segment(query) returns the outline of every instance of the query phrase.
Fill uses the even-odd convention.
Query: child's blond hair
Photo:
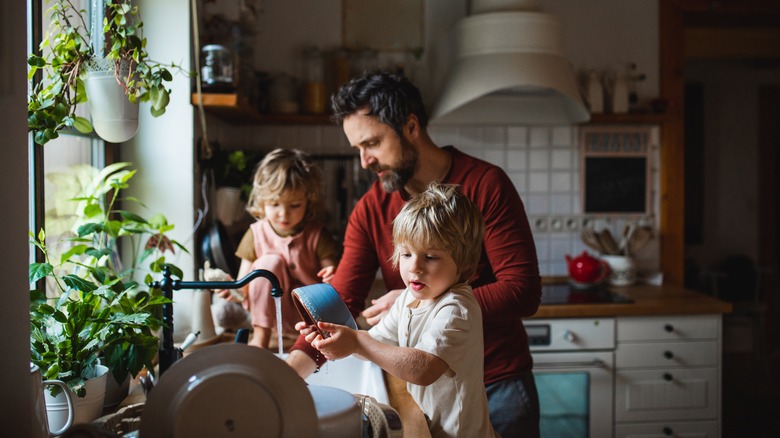
[[[404,245],[409,249],[418,253],[433,249],[449,252],[458,268],[459,281],[466,282],[476,271],[482,251],[484,231],[484,220],[478,207],[458,190],[458,186],[433,182],[427,190],[413,197],[402,209],[393,222],[393,230],[392,235],[395,248],[392,258],[393,266],[397,268],[400,257],[400,245]]]
[[[308,202],[305,220],[309,220],[316,216],[320,207],[320,169],[316,166],[307,153],[297,149],[286,149],[278,148],[268,153],[256,167],[254,174],[253,186],[248,201],[246,209],[252,216],[262,219],[265,215],[264,208],[266,203],[279,201],[284,194],[299,192],[304,193]]]

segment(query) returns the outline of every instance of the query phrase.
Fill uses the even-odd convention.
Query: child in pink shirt
[[[306,153],[296,149],[276,149],[265,156],[255,171],[253,187],[246,210],[258,219],[244,235],[235,254],[242,259],[238,275],[239,280],[254,269],[264,269],[276,274],[284,294],[281,298],[282,314],[282,334],[296,339],[298,333],[294,328],[298,315],[289,292],[296,287],[332,280],[335,270],[336,244],[332,236],[316,218],[320,206],[319,195],[319,170]],[[240,290],[246,298],[243,303],[250,313],[254,333],[248,344],[265,349],[269,347],[272,331],[276,331],[276,304],[270,294],[270,283],[264,279],[256,279]],[[228,300],[236,299],[227,291],[219,291],[220,295]]]

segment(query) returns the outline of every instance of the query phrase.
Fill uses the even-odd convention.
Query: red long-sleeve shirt
[[[541,286],[535,246],[523,204],[511,181],[502,169],[489,163],[464,154],[453,147],[445,147],[452,155],[452,166],[448,176],[441,182],[460,185],[462,192],[480,208],[486,223],[484,245],[477,272],[477,277],[470,282],[482,310],[485,342],[485,383],[489,384],[530,369],[532,365],[527,336],[521,318],[533,315],[540,304]],[[377,270],[381,269],[383,279],[388,290],[405,288],[399,273],[393,269],[390,259],[393,252],[392,237],[392,222],[406,201],[401,192],[386,193],[377,180],[360,200],[350,216],[344,239],[344,251],[332,284],[355,316],[365,308],[365,301]],[[302,337],[291,348],[305,351],[320,364],[324,361]]]

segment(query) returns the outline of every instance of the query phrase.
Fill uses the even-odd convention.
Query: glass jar
[[[211,44],[203,47],[202,52],[201,80],[203,88],[209,91],[232,91],[234,84],[234,79],[233,62],[231,52],[222,45]]]
[[[314,47],[304,51],[303,56],[304,65],[303,80],[303,111],[307,113],[312,113],[317,114],[325,112],[326,98],[326,93],[324,81],[324,59],[322,51],[318,48]]]

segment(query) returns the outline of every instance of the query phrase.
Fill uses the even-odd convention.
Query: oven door
[[[611,437],[613,426],[613,385],[614,353],[605,351],[559,352],[532,352],[534,363],[533,371],[540,401],[540,429],[542,437],[571,438],[590,437],[594,438]]]

